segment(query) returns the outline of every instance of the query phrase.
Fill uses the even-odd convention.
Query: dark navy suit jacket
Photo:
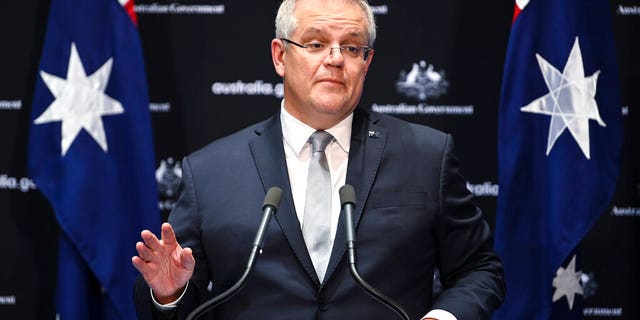
[[[346,182],[355,188],[357,201],[354,216],[356,227],[358,267],[362,276],[373,286],[402,305],[413,319],[418,319],[434,308],[449,310],[460,320],[486,319],[501,302],[505,293],[501,263],[493,251],[490,230],[466,187],[466,181],[460,174],[451,136],[427,127],[410,123],[388,116],[357,109],[354,116]],[[263,250],[246,284],[240,292],[208,314],[211,319],[282,319],[301,320],[324,319],[399,319],[397,315],[366,294],[352,279],[345,258],[344,222],[341,217],[324,283],[319,282],[305,245],[291,194],[285,158],[280,120],[277,116],[214,142],[184,159],[181,195],[169,220],[175,229],[181,246],[192,248],[196,261],[195,272],[174,317],[182,319],[199,304],[231,287],[244,271],[251,245],[262,216],[261,205],[267,189],[273,186],[282,188],[284,195],[279,209],[266,234]],[[141,319],[164,318],[153,310],[147,285],[140,278],[135,291],[136,308]],[[436,299],[432,298],[433,275],[436,265],[440,269],[444,292]],[[210,281],[213,285],[211,291],[207,290]]]

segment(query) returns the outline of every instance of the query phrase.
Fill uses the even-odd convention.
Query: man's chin
[[[327,92],[318,92],[313,99],[316,105],[322,109],[331,110],[333,109],[338,110],[343,108],[347,102],[345,98],[345,93]]]

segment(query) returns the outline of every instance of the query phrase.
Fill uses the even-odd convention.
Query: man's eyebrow
[[[349,36],[353,38],[362,38],[362,39],[366,38],[366,33],[359,31],[354,31],[350,33]]]

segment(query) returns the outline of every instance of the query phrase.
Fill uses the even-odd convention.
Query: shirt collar
[[[281,103],[281,110],[280,117],[282,128],[283,138],[286,144],[295,154],[300,155],[306,145],[311,134],[317,130],[309,126],[293,116],[284,108],[284,98]],[[350,142],[353,118],[353,112],[350,115],[334,126],[325,130],[331,134],[342,150],[348,153],[350,148]]]

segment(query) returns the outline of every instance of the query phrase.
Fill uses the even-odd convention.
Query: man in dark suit
[[[276,20],[276,37],[271,44],[273,62],[277,73],[284,78],[285,93],[280,113],[272,118],[214,142],[184,159],[181,195],[168,223],[163,224],[161,240],[147,230],[142,232],[143,241],[136,244],[139,255],[131,260],[145,279],[137,284],[135,292],[136,306],[141,319],[183,318],[205,300],[226,290],[239,278],[246,264],[247,254],[262,215],[258,210],[268,187],[277,186],[284,190],[282,204],[266,235],[263,252],[245,286],[239,293],[209,314],[218,319],[392,319],[397,316],[363,292],[350,276],[345,256],[345,238],[337,191],[345,183],[355,187],[357,202],[355,216],[359,271],[372,285],[402,305],[413,319],[487,319],[504,297],[501,263],[493,251],[490,231],[478,208],[474,206],[454,156],[452,138],[442,132],[357,108],[366,74],[373,57],[371,46],[375,38],[373,16],[366,0],[285,0],[280,8]],[[436,266],[440,269],[444,290],[435,300],[432,296],[433,273]],[[318,198],[318,185],[326,183],[328,196]],[[319,153],[315,152],[318,135],[326,137]],[[319,170],[326,181],[316,179]],[[322,212],[312,210],[324,206],[328,208]],[[318,160],[322,169],[312,169]]]

